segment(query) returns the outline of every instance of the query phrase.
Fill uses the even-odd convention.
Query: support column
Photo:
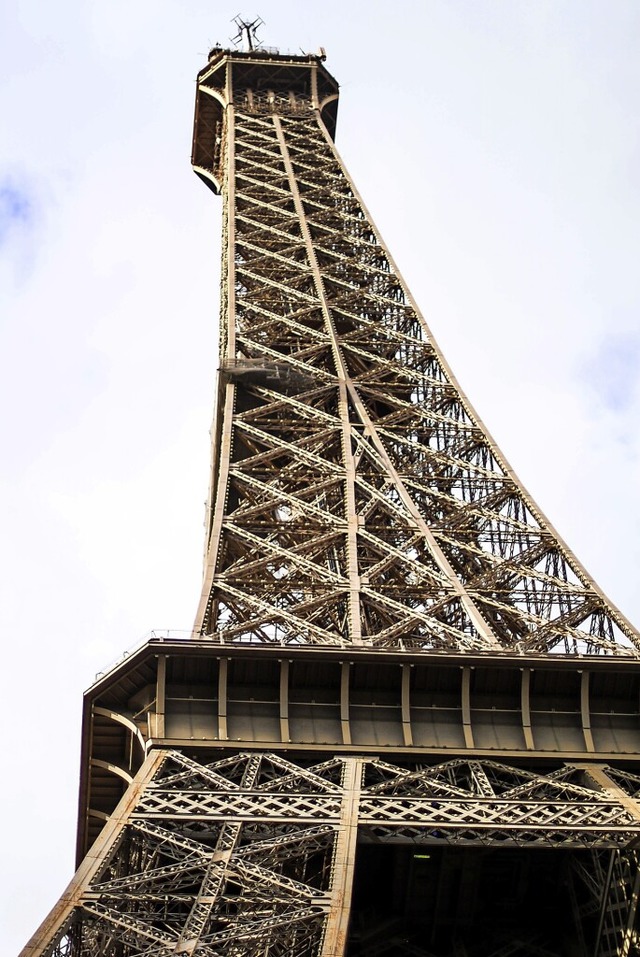
[[[598,764],[576,763],[572,762],[572,766],[581,769],[593,783],[610,798],[624,807],[626,811],[640,823],[640,802],[637,801],[620,788],[618,784],[606,773],[606,766]]]
[[[347,573],[349,583],[348,598],[349,626],[347,638],[352,645],[363,645],[360,599],[361,584],[359,571],[357,538],[358,522],[355,488],[356,470],[352,445],[352,425],[350,420],[349,399],[347,380],[348,376],[327,296],[304,206],[279,116],[274,115],[273,119],[290,188],[300,227],[313,280],[331,343],[338,383],[338,408],[341,425],[341,437],[345,470],[345,502]]]
[[[114,847],[120,839],[124,828],[147,786],[153,779],[166,757],[167,752],[159,750],[153,752],[148,756],[97,839],[85,857],[82,863],[58,902],[20,953],[18,957],[39,957],[64,930],[71,920],[74,910],[80,906],[84,894]]]
[[[163,739],[165,735],[166,695],[166,677],[167,655],[159,655],[158,658],[156,684],[156,705],[154,737],[158,739]]]
[[[634,930],[640,892],[640,869],[633,841],[626,851],[613,850],[608,875],[603,889],[595,954],[599,957],[606,957],[611,952],[608,945],[611,941],[604,941],[606,927],[609,919],[615,921],[615,925],[610,931],[617,939],[617,957],[628,957],[632,953],[631,946],[637,940]],[[640,823],[640,803],[625,792],[606,772],[606,765],[576,764],[596,786],[600,790],[621,804],[628,813]],[[618,904],[622,898],[623,905],[612,914],[612,892]]]
[[[330,905],[322,948],[319,957],[341,957],[345,954],[351,905],[357,838],[359,806],[364,764],[365,758],[349,757],[344,759],[343,774],[343,793],[341,814],[334,853]]]

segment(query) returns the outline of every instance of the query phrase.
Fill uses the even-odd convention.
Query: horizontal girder
[[[348,921],[356,846],[360,843],[408,843],[424,848],[440,846],[590,849],[595,853],[623,849],[640,834],[639,779],[604,766],[584,767],[565,765],[543,773],[488,760],[462,759],[412,768],[360,757],[335,757],[309,767],[275,753],[230,755],[205,766],[175,751],[156,751],[149,756],[65,895],[22,953],[21,957],[89,957],[185,954],[257,955],[266,953],[330,957]],[[592,874],[599,896],[605,892]]]

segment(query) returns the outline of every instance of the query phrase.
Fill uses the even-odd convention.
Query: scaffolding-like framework
[[[577,955],[615,957],[638,954],[640,796],[640,636],[598,588],[525,491],[458,386],[334,148],[338,87],[318,56],[285,56],[256,49],[243,53],[215,48],[198,78],[193,154],[194,170],[224,201],[220,376],[214,423],[203,592],[191,642],[153,643],[99,681],[86,696],[79,838],[80,868],[66,893],[22,953],[23,957],[168,957],[172,954],[239,957],[341,957],[346,954],[433,956],[428,947],[395,932],[370,934],[350,923],[356,846],[542,849],[574,853],[567,874]],[[527,935],[491,941],[481,957],[516,954],[560,955],[550,939]],[[468,953],[454,940],[451,954]]]

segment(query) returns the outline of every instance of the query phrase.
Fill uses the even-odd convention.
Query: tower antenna
[[[232,37],[232,42],[238,45],[244,41],[244,52],[250,52],[259,47],[260,43],[257,37],[257,31],[260,26],[264,25],[264,22],[259,16],[252,21],[245,20],[239,14],[232,20],[238,28],[236,36]]]

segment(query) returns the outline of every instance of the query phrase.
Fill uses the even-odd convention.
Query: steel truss
[[[610,658],[640,659],[640,636],[598,588],[525,491],[456,383],[332,144],[338,86],[317,57],[215,50],[199,75],[193,157],[195,170],[224,198],[220,378],[213,433],[204,584],[191,645],[215,650],[216,666],[173,647],[149,651],[158,661],[117,666],[85,708],[81,836],[92,814],[108,821],[58,904],[23,951],[21,957],[344,957],[347,946],[357,848],[396,846],[459,850],[508,848],[572,859],[570,885],[579,953],[603,957],[640,955],[636,925],[639,892],[640,776],[599,763],[555,765],[547,750],[534,755],[535,738],[556,735],[554,674],[532,688],[534,670],[565,655],[591,656],[562,683],[562,701],[580,699],[567,722],[582,738],[562,737],[563,754],[595,756],[589,684]],[[522,734],[520,765],[474,758],[470,659],[517,671],[520,697],[500,706]],[[397,701],[405,766],[398,765],[398,741],[380,741],[380,757],[335,755],[313,707],[331,702],[343,749],[351,748],[350,710],[364,705],[359,666],[365,660],[383,708]],[[418,694],[422,711],[437,709],[438,729],[460,718],[462,742],[450,748],[447,736],[413,746],[411,670],[423,652],[427,670],[445,661],[447,698],[436,679]],[[282,751],[296,753],[289,726],[289,705],[309,707],[308,764],[265,750],[275,745],[258,726],[268,707],[277,717]],[[635,755],[635,711],[607,713],[607,741]],[[481,957],[561,956],[533,934]],[[433,957],[424,946],[389,937],[371,942],[366,955]],[[289,687],[301,655],[309,673],[324,668],[340,692],[327,699],[326,686]],[[220,753],[240,746],[230,734],[234,707],[254,735],[243,754]],[[192,719],[203,718],[200,751],[218,749],[213,763],[198,762]],[[131,781],[137,755],[148,755],[114,811],[122,780]],[[467,755],[431,765],[434,750]],[[385,733],[376,727],[366,747],[372,752]],[[169,732],[184,751],[168,750]],[[604,705],[595,694],[600,725]],[[633,697],[620,676],[626,702]]]
[[[341,756],[307,768],[276,754],[243,753],[204,765],[173,750],[152,753],[57,907],[23,952],[23,957],[123,957],[178,954],[307,957],[343,954],[357,843],[411,843],[417,846],[458,845],[591,849],[597,866],[576,868],[577,879],[588,889],[586,909],[602,908],[601,957],[617,953],[618,939],[633,923],[640,879],[636,853],[626,850],[639,831],[640,810],[635,801],[639,782],[610,768],[565,765],[543,774],[492,761],[458,760],[410,769],[377,759]]]
[[[526,493],[456,383],[339,158],[322,119],[322,98],[282,89],[286,57],[260,61],[261,83],[232,78],[241,65],[220,54],[200,77],[200,99],[225,105],[211,162],[224,199],[221,341],[223,387],[214,437],[206,579],[195,631],[220,641],[337,646],[348,644],[423,650],[476,650],[638,655],[639,634],[606,599]],[[306,60],[299,70],[317,69]]]

